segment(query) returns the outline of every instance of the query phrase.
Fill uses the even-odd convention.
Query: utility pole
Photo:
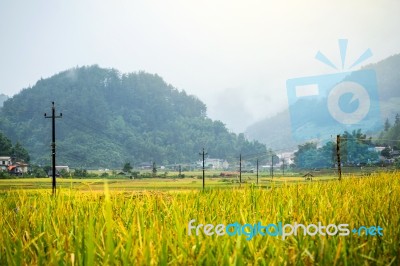
[[[273,180],[273,175],[274,173],[273,172],[274,168],[273,170],[274,160],[274,156],[272,153],[271,160],[271,176]]]
[[[337,145],[336,149],[337,155],[338,173],[339,181],[341,180],[341,168],[340,151],[340,135],[337,135]]]
[[[256,162],[256,166],[257,180],[257,186],[259,182],[259,162],[258,158]]]
[[[51,142],[52,150],[52,191],[53,195],[55,194],[56,190],[56,152],[55,133],[55,120],[56,118],[60,118],[62,117],[62,113],[58,116],[55,115],[55,106],[53,101],[52,104],[52,114],[51,116],[47,116],[46,112],[44,115],[45,118],[51,118],[52,120],[52,144]]]
[[[285,160],[283,156],[282,157],[282,174],[284,177],[285,164]]]
[[[157,175],[157,171],[156,164],[153,160],[152,173],[153,178],[155,178]]]
[[[239,178],[240,188],[241,186],[241,182],[242,184],[241,179],[241,171],[242,173],[241,167],[242,169],[241,165],[242,167],[242,158],[240,153],[239,168]]]
[[[203,192],[205,188],[205,155],[207,155],[207,152],[206,154],[203,147],[202,153],[199,153],[199,155],[202,155],[202,163],[203,179]]]

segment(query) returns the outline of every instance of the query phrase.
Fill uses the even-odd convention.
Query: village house
[[[7,169],[10,174],[17,175],[22,175],[28,172],[28,164],[23,162],[17,162],[13,164],[10,164],[7,168]]]
[[[28,172],[28,164],[24,162],[17,162],[13,163],[11,157],[9,156],[0,156],[0,171],[7,171],[11,174],[16,175],[21,175]]]
[[[56,166],[56,171],[62,172],[60,171],[65,170],[67,172],[69,172],[70,171],[69,166]]]
[[[226,160],[210,158],[206,158],[204,162],[205,166],[206,167],[212,169],[225,169],[225,170],[229,168],[229,164]],[[197,164],[201,166],[202,165],[202,161],[199,161]]]
[[[0,156],[0,170],[2,171],[6,171],[9,165],[11,165],[11,157],[7,156]]]

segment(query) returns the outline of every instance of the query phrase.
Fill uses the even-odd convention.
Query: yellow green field
[[[221,178],[207,179],[208,188],[203,192],[201,188],[201,180],[188,178],[175,181],[171,179],[145,180],[101,180],[58,179],[57,195],[52,197],[50,179],[26,179],[0,180],[0,265],[198,265],[387,265],[400,265],[400,173],[392,172],[360,177],[349,176],[340,181],[323,177],[312,182],[304,182],[302,178],[261,179],[258,187],[251,178],[242,186],[230,180],[221,183]],[[287,237],[255,235],[251,240],[246,240],[246,235],[237,236],[197,235],[188,235],[188,222],[194,218],[198,224],[263,223],[306,224],[348,224],[350,229],[362,226],[379,226],[383,228],[383,236],[360,235],[351,233],[347,236],[293,235]]]

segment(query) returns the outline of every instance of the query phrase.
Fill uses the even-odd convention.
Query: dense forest
[[[30,157],[28,151],[18,142],[17,142],[13,145],[10,139],[0,132],[0,156],[9,156],[14,160],[17,162],[28,162],[30,161]]]
[[[384,131],[381,133],[379,138],[381,145],[387,146],[388,147],[393,148],[396,150],[400,150],[400,115],[398,114],[397,114],[392,124],[389,119],[386,120],[385,125]]]
[[[9,97],[3,94],[0,94],[0,107],[4,106],[3,105],[3,102],[7,100],[8,98]]]
[[[21,143],[29,152],[32,162],[43,165],[50,163],[51,119],[44,119],[44,113],[51,114],[51,101],[56,103],[56,114],[62,113],[62,118],[56,120],[57,152],[57,164],[75,167],[121,167],[124,162],[131,162],[135,164],[154,161],[158,164],[169,164],[199,161],[199,151],[204,147],[211,158],[232,159],[238,157],[240,152],[248,154],[258,153],[266,151],[265,145],[255,141],[249,141],[241,134],[230,133],[222,122],[212,120],[207,117],[205,104],[195,97],[177,89],[167,83],[159,76],[142,72],[123,74],[114,69],[105,69],[95,66],[75,68],[62,72],[46,79],[39,80],[33,87],[24,89],[20,93],[5,101],[0,111],[0,131],[14,142]]]

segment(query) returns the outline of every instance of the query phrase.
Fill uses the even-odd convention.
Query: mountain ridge
[[[213,158],[234,159],[240,152],[255,153],[265,150],[265,146],[256,141],[247,141],[242,133],[238,135],[229,132],[221,121],[214,121],[206,116],[206,105],[194,96],[178,90],[157,75],[143,72],[131,73],[121,73],[114,69],[106,69],[93,65],[63,71],[48,78],[39,80],[34,86],[25,89],[4,102],[4,106],[0,111],[0,130],[13,140],[21,142],[28,150],[34,163],[44,165],[50,162],[50,123],[42,114],[51,112],[51,102],[55,101],[57,113],[62,111],[63,115],[56,123],[58,163],[77,167],[119,167],[125,162],[139,163],[153,161],[159,164],[169,164],[198,161],[199,157],[198,152],[204,147]]]
[[[394,120],[395,115],[400,112],[400,54],[396,54],[373,64],[368,64],[360,69],[373,69],[376,73],[378,85],[378,90],[380,101],[381,118],[383,122],[387,118],[390,120]],[[298,144],[302,143],[301,141],[297,141],[292,138],[289,109],[285,109],[275,115],[261,120],[249,126],[245,131],[246,136],[250,139],[257,140],[276,150],[295,150]],[[317,113],[313,115],[317,117]]]

